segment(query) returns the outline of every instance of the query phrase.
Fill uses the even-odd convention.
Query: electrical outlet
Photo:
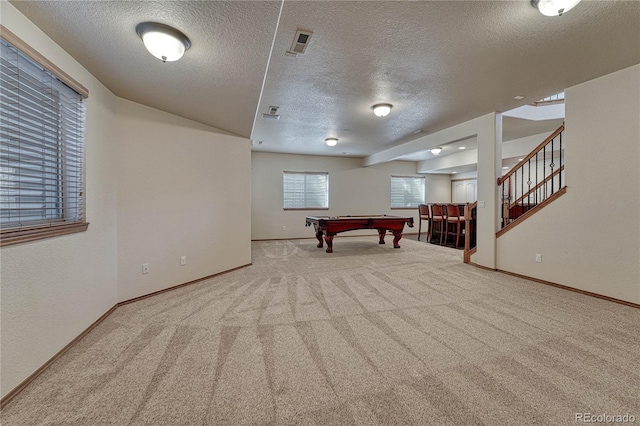
[[[542,256],[541,254],[537,254],[536,253],[535,258],[536,263],[542,263]]]
[[[187,256],[181,256],[180,259],[180,264],[181,266],[185,266],[187,262],[186,257]]]
[[[286,226],[282,226],[282,230],[285,231],[286,231]]]
[[[146,263],[142,264],[142,274],[148,274],[149,272],[149,263]]]

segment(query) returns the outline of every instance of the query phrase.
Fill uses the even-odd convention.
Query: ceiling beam
[[[478,127],[480,126],[486,116],[482,116],[437,132],[429,135],[424,136],[397,146],[375,153],[364,158],[362,165],[364,167],[370,166],[395,160],[403,156],[426,150],[435,147],[476,136]]]

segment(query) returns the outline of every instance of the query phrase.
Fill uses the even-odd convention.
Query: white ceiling
[[[539,121],[503,116],[503,142],[510,141],[528,136],[542,134],[549,134],[556,130],[564,121],[564,114],[562,118]],[[455,154],[464,150],[477,149],[477,141],[475,137],[457,141],[455,141],[438,146],[444,148],[438,155],[439,157]],[[422,161],[434,158],[437,156],[432,154],[429,149],[425,149],[398,158],[398,160],[407,161]],[[462,168],[460,169],[455,169],[455,171],[460,173],[470,171]],[[414,135],[416,138],[424,135],[424,133],[419,133]]]
[[[253,150],[307,154],[364,156],[494,111],[505,111],[562,91],[571,86],[640,63],[640,1],[584,1],[562,17],[544,17],[526,1],[257,1],[12,1],[10,2],[64,48],[118,96],[222,129],[255,140]],[[192,47],[179,62],[164,64],[147,53],[134,28],[141,21],[159,21],[183,31],[192,40]],[[504,140],[510,132],[520,137],[536,133],[545,124],[505,117]],[[285,55],[298,29],[314,31],[305,53],[294,58]],[[379,102],[392,103],[394,108],[387,118],[375,118],[370,107]],[[280,120],[267,120],[260,117],[271,105],[279,106]],[[323,141],[328,137],[339,137],[338,146],[329,149]]]

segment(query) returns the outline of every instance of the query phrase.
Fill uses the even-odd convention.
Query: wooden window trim
[[[0,37],[19,50],[34,61],[53,74],[65,84],[85,98],[88,98],[90,92],[85,87],[41,54],[4,26],[0,24]]]
[[[85,212],[83,210],[81,220],[72,222],[57,222],[8,228],[0,230],[0,247],[8,246],[21,243],[40,240],[58,236],[65,235],[87,231],[89,225],[84,216]],[[89,92],[85,87],[44,56],[37,51],[15,34],[4,26],[0,24],[0,37],[23,54],[38,64],[84,98],[88,98]],[[82,169],[84,174],[85,168],[84,163]]]
[[[58,236],[71,234],[75,233],[84,232],[88,229],[89,222],[75,222],[72,223],[48,224],[44,225],[5,229],[0,232],[0,246],[3,247],[20,243],[39,240]]]

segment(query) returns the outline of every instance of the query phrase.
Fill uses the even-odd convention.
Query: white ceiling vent
[[[262,118],[273,119],[279,119],[280,117],[281,116],[277,114],[277,112],[279,108],[278,106],[270,106],[268,111],[270,111],[268,113],[264,113],[262,114]]]
[[[311,31],[297,30],[290,50],[285,53],[290,56],[294,56],[298,54],[303,54],[305,51],[310,40],[312,33]]]

